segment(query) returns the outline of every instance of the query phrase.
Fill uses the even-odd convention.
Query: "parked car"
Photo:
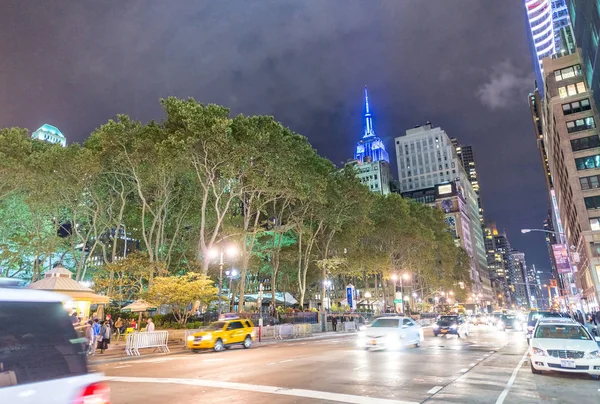
[[[247,349],[251,347],[255,337],[255,333],[254,326],[251,320],[247,319],[230,318],[212,323],[203,330],[188,337],[187,344],[188,348],[193,351],[197,352],[203,349],[212,349],[217,352],[222,351],[236,345],[240,345]]]
[[[540,374],[544,371],[553,371],[571,373],[587,373],[596,377],[600,375],[600,352],[599,347],[600,337],[594,337],[580,324],[568,318],[543,318],[538,321],[530,341],[531,358],[530,362],[532,374]]]
[[[411,345],[418,347],[424,339],[422,327],[411,318],[399,316],[393,316],[391,317],[380,317],[374,320],[373,323],[364,330],[358,333],[357,344],[360,347],[368,350],[373,349],[397,349]]]
[[[527,326],[527,339],[530,340],[531,336],[536,325],[538,320],[544,318],[560,318],[563,316],[559,312],[549,311],[532,311],[528,313]]]
[[[64,297],[57,293],[0,287],[0,403],[37,404],[110,403],[108,384],[104,384],[102,375],[88,372],[85,339],[78,338],[68,314],[61,301]]]

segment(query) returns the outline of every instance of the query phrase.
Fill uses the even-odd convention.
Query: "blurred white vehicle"
[[[418,347],[424,339],[422,327],[409,317],[394,316],[392,317],[382,317],[378,318],[365,330],[359,332],[357,339],[358,346],[365,349],[399,349],[411,345]]]

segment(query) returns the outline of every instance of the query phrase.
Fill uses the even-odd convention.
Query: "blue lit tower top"
[[[357,143],[355,157],[358,160],[362,162],[369,161],[378,161],[383,160],[389,163],[389,156],[381,139],[377,137],[374,130],[372,116],[370,110],[367,87],[365,86],[364,92],[365,98],[365,125],[363,138]]]

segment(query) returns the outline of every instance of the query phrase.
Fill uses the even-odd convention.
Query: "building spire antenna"
[[[365,103],[365,132],[363,137],[373,136],[375,135],[373,126],[372,117],[370,111],[368,95],[368,90],[367,86],[364,87]]]

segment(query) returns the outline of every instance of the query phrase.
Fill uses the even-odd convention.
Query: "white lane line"
[[[432,395],[437,393],[438,392],[443,389],[443,386],[436,386],[427,391],[427,393]]]
[[[496,402],[496,404],[503,404],[505,399],[514,383],[517,376],[519,370],[522,366],[524,362],[527,358],[529,353],[528,349],[523,356],[518,364],[513,371],[511,376],[504,389],[498,398]]]
[[[472,367],[476,365],[476,363],[471,363],[467,366]]]
[[[289,360],[285,360],[278,362],[280,363],[284,363],[293,361],[293,359],[287,359]]]
[[[490,356],[489,354],[484,354],[485,359],[486,358]]]
[[[271,362],[273,363],[268,363],[267,366],[271,366],[276,364],[276,362]]]
[[[121,366],[116,366],[115,369],[126,368],[131,367],[131,365],[125,365]]]
[[[461,369],[459,372],[464,373],[465,373],[470,369],[466,368]]]
[[[404,401],[371,397],[311,390],[299,389],[291,389],[274,386],[260,385],[200,379],[164,378],[128,377],[106,377],[105,380],[112,382],[135,383],[164,384],[174,384],[198,386],[210,388],[230,389],[235,390],[299,397],[314,399],[320,402],[325,401],[330,401],[354,404],[419,404],[418,402],[412,401]]]
[[[357,367],[352,370],[359,370],[366,367],[368,365],[363,365],[358,367]]]

